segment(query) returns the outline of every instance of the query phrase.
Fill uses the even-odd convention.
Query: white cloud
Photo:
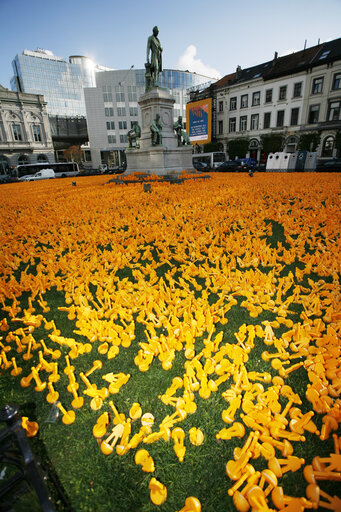
[[[178,69],[182,70],[186,70],[200,74],[217,79],[221,78],[221,75],[219,71],[211,67],[204,64],[200,59],[196,58],[197,50],[196,46],[190,44],[186,49],[184,53],[179,59],[177,65]]]

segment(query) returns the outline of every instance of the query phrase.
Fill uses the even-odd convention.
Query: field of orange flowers
[[[341,511],[341,454],[340,237],[340,176],[336,174],[256,173],[252,179],[246,174],[213,175],[208,179],[188,179],[180,184],[152,182],[150,193],[140,184],[116,185],[103,176],[77,178],[75,187],[70,179],[3,185],[0,190],[1,248],[0,271],[0,404],[17,403],[24,418],[23,425],[38,451],[43,445],[46,460],[55,471],[75,511],[170,511],[302,511],[306,508]]]

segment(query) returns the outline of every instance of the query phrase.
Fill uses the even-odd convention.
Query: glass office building
[[[95,86],[95,72],[109,68],[100,67],[87,57],[81,56],[70,56],[68,61],[61,57],[55,56],[50,50],[38,49],[34,51],[25,50],[16,56],[12,63],[14,74],[11,80],[11,90],[36,94],[43,94],[47,105],[47,111],[50,116],[64,116],[68,117],[85,116],[86,112],[84,97],[84,87],[91,87]]]

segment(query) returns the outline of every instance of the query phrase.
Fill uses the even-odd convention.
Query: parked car
[[[79,177],[84,176],[91,176],[96,175],[100,175],[103,173],[100,170],[96,169],[84,169],[79,173]]]
[[[319,172],[340,172],[341,170],[341,158],[332,158],[334,159],[327,160],[323,162],[322,162],[316,166],[316,171]]]
[[[48,169],[43,169],[37,172],[33,175],[26,175],[18,179],[21,181],[33,181],[45,179],[52,179],[56,177],[53,169],[46,168]]]
[[[125,173],[123,172],[127,169],[127,165],[128,164],[124,163],[114,168],[110,168],[107,172],[107,174],[120,174]]]
[[[198,161],[194,161],[193,163],[193,167],[198,171],[205,172],[209,171],[209,167],[207,163]]]
[[[255,159],[251,158],[240,158],[235,161],[242,163],[240,164],[245,165],[246,165],[248,169],[255,169],[257,165],[257,163]]]
[[[244,162],[246,161],[234,160],[224,161],[220,166],[219,165],[216,169],[217,172],[234,172],[247,171],[251,168]]]
[[[17,182],[19,178],[11,176],[7,174],[1,174],[0,177],[0,184],[4,184],[8,183]]]

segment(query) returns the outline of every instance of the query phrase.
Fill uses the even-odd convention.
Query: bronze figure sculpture
[[[151,132],[152,144],[154,146],[158,145],[162,145],[162,132],[161,134],[162,128],[162,124],[160,120],[160,115],[156,113],[156,117],[153,121],[151,126],[150,127]]]
[[[139,140],[141,136],[141,129],[138,123],[135,121],[136,122],[132,122],[132,126],[131,130],[129,130],[127,134],[129,146],[127,147],[131,148],[135,147],[136,149],[140,149],[140,145]]]
[[[149,36],[147,44],[147,62],[145,66],[146,68],[146,90],[147,90],[153,87],[158,87],[159,74],[162,70],[162,48],[158,35],[159,31],[157,25],[153,29],[153,35]]]

